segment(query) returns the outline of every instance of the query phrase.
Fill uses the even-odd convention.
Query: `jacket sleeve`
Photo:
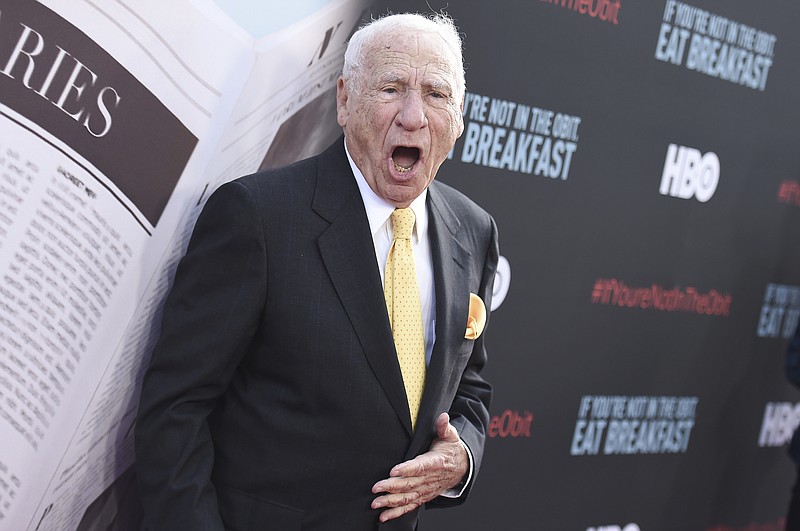
[[[161,335],[143,380],[135,434],[136,467],[145,517],[145,528],[151,530],[223,530],[223,525],[218,511],[216,493],[210,479],[213,462],[213,450],[207,419],[217,400],[225,391],[237,367],[247,351],[257,328],[266,293],[266,250],[259,210],[247,188],[235,182],[223,186],[210,197],[197,222],[185,256],[178,265],[173,286],[164,306]]]

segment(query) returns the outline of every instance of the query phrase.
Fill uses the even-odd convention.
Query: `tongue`
[[[395,149],[392,157],[395,164],[403,168],[408,169],[419,159],[419,152],[418,148],[401,147]]]

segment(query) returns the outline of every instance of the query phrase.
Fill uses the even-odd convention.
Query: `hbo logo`
[[[701,202],[706,202],[714,195],[719,181],[720,171],[720,164],[718,156],[714,152],[709,152],[703,155],[698,149],[670,144],[668,148],[659,191],[663,195],[688,199],[694,197]]]

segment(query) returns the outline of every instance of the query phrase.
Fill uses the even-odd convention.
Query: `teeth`
[[[395,168],[398,172],[403,173],[410,171],[411,167],[406,168],[399,165],[395,162],[394,165]]]

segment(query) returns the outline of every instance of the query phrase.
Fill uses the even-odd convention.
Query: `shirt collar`
[[[377,233],[386,223],[395,209],[395,207],[376,194],[368,184],[363,174],[354,162],[350,155],[345,141],[345,151],[350,165],[356,180],[366,211],[370,227],[370,231],[374,239]],[[415,215],[414,235],[418,240],[420,236],[426,234],[428,221],[428,215],[426,207],[426,200],[428,191],[426,187],[420,195],[412,201],[410,207]]]

